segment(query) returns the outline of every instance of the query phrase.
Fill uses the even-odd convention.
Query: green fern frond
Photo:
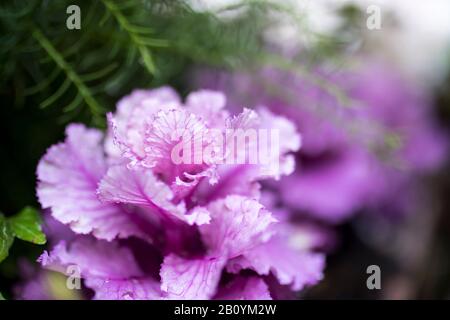
[[[118,67],[118,63],[111,63],[102,69],[92,72],[88,74],[84,74],[80,76],[81,80],[85,81],[83,82],[88,82],[99,79],[104,77],[110,73]]]
[[[155,47],[163,46],[167,46],[167,42],[163,40],[158,39],[146,38],[142,36],[144,27],[135,26],[131,23],[128,20],[122,12],[120,6],[116,5],[113,1],[109,0],[102,0],[106,8],[110,11],[112,16],[114,16],[116,20],[123,30],[128,33],[130,38],[140,54],[142,61],[148,72],[153,76],[156,72],[156,68],[152,54],[148,47],[150,46]],[[147,27],[145,33],[150,33],[153,31]]]
[[[77,122],[95,118],[98,123],[106,111],[114,107],[115,101],[135,88],[170,84],[184,91],[186,85],[179,80],[194,64],[229,69],[248,69],[268,63],[264,56],[264,42],[260,34],[269,22],[268,16],[269,10],[287,11],[284,5],[276,5],[267,0],[243,0],[240,4],[223,9],[243,12],[232,19],[220,19],[212,13],[194,11],[185,0],[106,0],[99,1],[75,0],[46,1],[42,0],[12,0],[0,5],[0,40],[2,44],[0,48],[0,82],[5,85],[2,94],[12,94],[18,104],[39,105],[46,107],[46,112],[61,112],[66,120],[71,116],[78,117]],[[70,3],[81,7],[81,30],[67,30],[65,10]],[[48,107],[52,105],[61,105],[60,109]]]
[[[51,43],[40,30],[36,27],[32,34],[32,35],[54,61],[58,67],[62,69],[66,75],[68,80],[77,88],[79,93],[83,98],[85,102],[90,109],[94,117],[101,117],[103,114],[103,110],[102,108],[93,96],[88,88],[77,73],[75,71],[63,57],[54,47]],[[55,93],[55,95],[47,99],[45,106],[52,103],[56,99],[52,97],[58,97],[59,95]],[[64,83],[57,92],[61,91],[65,91],[65,81]]]
[[[75,98],[64,108],[63,107],[63,112],[66,113],[72,112],[73,111],[82,103],[83,99],[83,97],[79,94],[77,94]]]
[[[69,78],[66,78],[60,87],[49,97],[42,102],[40,103],[40,107],[43,109],[55,103],[60,97],[64,95],[64,94],[69,88],[71,84],[71,82]]]
[[[62,71],[60,68],[55,68],[51,74],[44,80],[33,86],[28,88],[24,90],[24,95],[32,95],[42,91],[50,85],[57,77]]]

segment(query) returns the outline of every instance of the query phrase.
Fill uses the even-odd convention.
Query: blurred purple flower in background
[[[307,76],[302,77],[293,72],[281,71],[271,67],[253,75],[203,71],[194,74],[194,80],[202,86],[227,91],[231,97],[230,109],[234,110],[235,106],[249,104],[259,105],[294,122],[302,136],[302,149],[296,153],[297,169],[293,174],[282,178],[279,184],[267,183],[268,188],[278,193],[282,203],[298,213],[309,215],[324,221],[334,223],[341,222],[362,209],[375,209],[394,217],[407,213],[417,198],[417,183],[422,176],[433,172],[444,162],[447,152],[447,141],[444,133],[433,120],[431,113],[431,103],[419,87],[410,83],[391,67],[376,61],[356,68],[332,73],[316,72],[312,76],[322,80],[320,84]],[[345,98],[335,96],[336,87]],[[323,87],[328,84],[332,89]]]

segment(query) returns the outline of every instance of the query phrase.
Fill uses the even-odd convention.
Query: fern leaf
[[[105,76],[118,67],[118,63],[112,63],[101,69],[99,70],[88,74],[82,75],[79,77],[85,82],[87,82],[99,79]]]
[[[71,103],[66,106],[63,110],[64,113],[72,112],[74,110],[80,105],[83,99],[83,97],[79,94],[78,93]]]
[[[40,105],[41,108],[43,109],[53,104],[67,91],[71,84],[71,82],[69,78],[66,78],[62,85],[49,97],[43,101]]]
[[[156,39],[152,39],[152,40],[157,42],[151,43],[151,39],[145,38],[141,34],[142,29],[133,25],[134,24],[130,23],[123,13],[121,12],[120,7],[110,0],[102,0],[106,8],[109,10],[123,30],[127,32],[130,38],[140,54],[142,61],[148,72],[152,75],[156,74],[156,69],[151,52],[148,48],[148,46],[160,46],[165,43],[160,42]]]
[[[63,70],[67,77],[73,84],[75,86],[89,108],[94,118],[102,117],[103,113],[103,109],[93,96],[88,88],[73,68],[69,64],[64,58],[54,47],[51,43],[42,32],[39,28],[35,27],[32,33],[33,38],[37,41],[52,59],[56,64],[57,66]]]

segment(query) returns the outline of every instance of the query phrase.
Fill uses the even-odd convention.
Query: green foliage
[[[30,207],[26,207],[14,216],[8,218],[0,214],[0,262],[4,260],[8,256],[10,247],[12,246],[15,237],[25,241],[37,244],[46,244],[46,238],[41,228],[41,220],[38,211],[35,209]]]
[[[31,207],[26,207],[16,215],[8,219],[12,231],[16,237],[22,240],[30,242],[41,245],[46,243],[46,238],[42,231],[41,225],[42,221],[37,210]]]
[[[166,1],[162,0],[127,0],[77,1],[11,0],[0,5],[0,22],[1,38],[0,58],[2,62],[0,69],[0,93],[4,101],[13,101],[17,107],[39,106],[43,112],[57,114],[62,122],[78,120],[100,127],[105,126],[104,113],[113,108],[117,100],[134,88],[169,84],[179,87],[181,77],[192,64],[204,64],[217,67],[234,68],[246,65],[260,54],[262,42],[260,37],[262,28],[266,22],[264,15],[271,7],[264,1],[243,1],[244,13],[232,20],[220,19],[210,13],[193,11],[183,0]],[[73,3],[81,8],[81,30],[68,30],[66,26],[66,8]]]
[[[8,255],[9,254],[9,250],[13,242],[14,238],[14,236],[12,232],[9,224],[7,220],[4,216],[0,214],[0,262],[4,260]]]
[[[186,83],[183,78],[193,65],[202,65],[235,70],[251,69],[272,62],[266,56],[263,32],[273,21],[273,12],[282,12],[291,18],[297,27],[305,32],[307,28],[287,5],[266,0],[246,0],[222,9],[218,13],[225,16],[231,12],[240,12],[232,18],[218,18],[214,13],[193,11],[183,0],[103,0],[99,1],[75,0],[46,1],[42,0],[12,0],[0,6],[0,23],[2,46],[0,50],[0,59],[4,62],[0,67],[0,87],[5,88],[1,94],[4,101],[13,101],[16,106],[39,106],[43,112],[57,114],[61,122],[82,121],[98,127],[105,127],[105,113],[113,109],[117,100],[135,88],[169,84],[184,92]],[[66,26],[66,7],[75,4],[81,8],[81,30],[68,30]],[[306,79],[311,79],[343,100],[343,95],[324,79],[319,79],[308,71],[303,73]],[[299,64],[279,56],[274,60],[283,61],[274,67]]]
[[[2,300],[6,300],[5,299],[1,293],[0,291],[0,301]]]

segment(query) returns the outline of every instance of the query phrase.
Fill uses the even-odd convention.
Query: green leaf
[[[46,239],[45,235],[42,231],[41,224],[41,220],[39,214],[37,210],[31,207],[25,207],[16,215],[12,217],[8,220],[10,227],[12,231],[16,237],[22,240],[31,242],[37,244],[46,244]]]
[[[13,232],[12,231],[7,220],[6,219],[1,213],[0,215],[0,262],[2,261],[8,256],[9,250],[13,242],[14,238]]]
[[[1,293],[0,291],[0,302],[2,300],[6,300]]]

